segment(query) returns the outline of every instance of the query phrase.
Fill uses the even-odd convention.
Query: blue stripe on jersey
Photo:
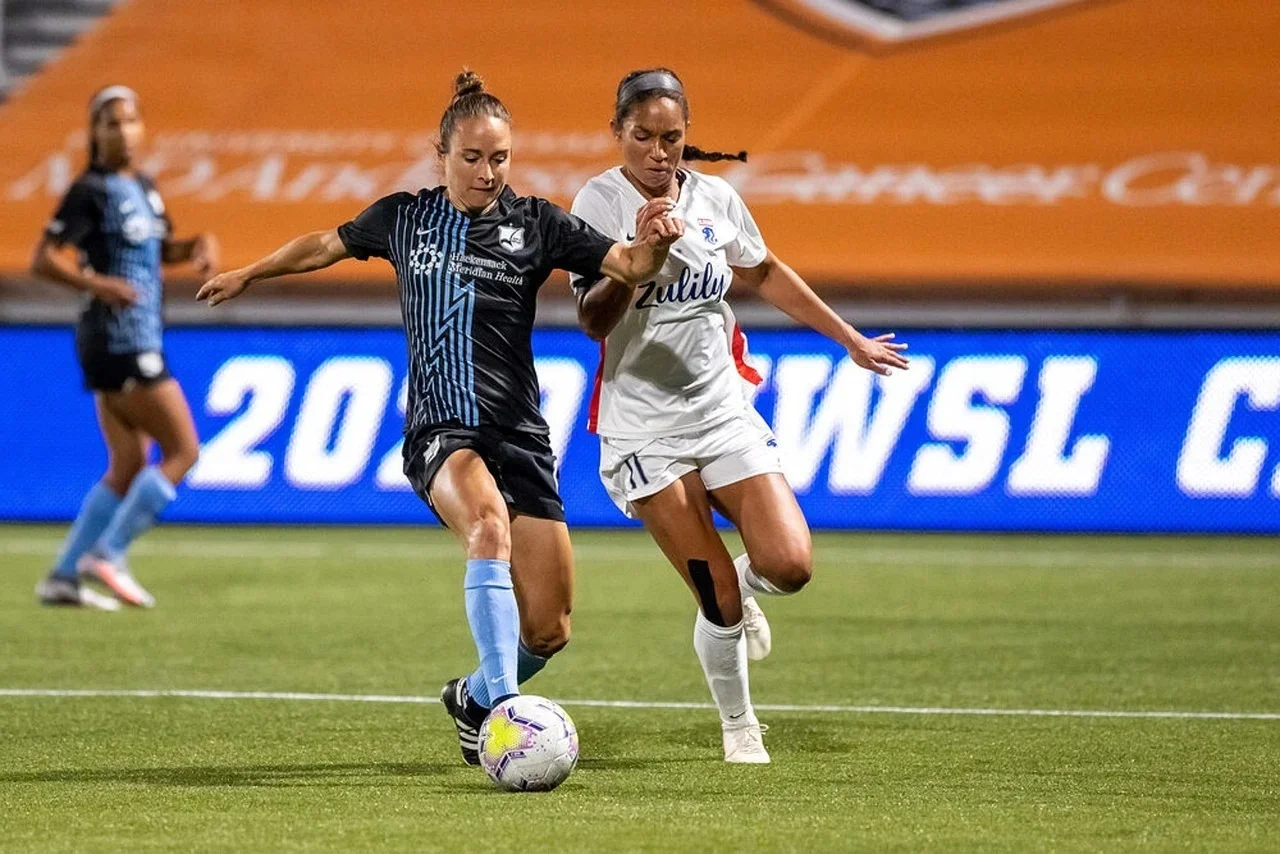
[[[410,426],[455,420],[472,427],[479,425],[479,407],[475,392],[472,333],[475,300],[474,287],[463,282],[460,274],[449,272],[450,259],[465,252],[469,219],[442,197],[433,197],[424,205],[417,202],[398,211],[389,249],[401,283],[401,304],[411,365],[411,380],[407,417]]]
[[[128,280],[138,294],[138,301],[132,306],[114,311],[106,327],[108,351],[115,353],[136,352],[162,349],[161,296],[161,267],[162,227],[141,184],[132,176],[113,174],[106,177],[107,198],[103,226],[108,252],[108,274]]]

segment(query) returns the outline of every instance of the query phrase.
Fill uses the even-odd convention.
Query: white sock
[[[734,727],[758,723],[750,698],[745,638],[742,622],[730,627],[716,626],[706,619],[699,609],[695,623],[693,643],[712,695],[720,714],[723,725]]]
[[[738,574],[740,591],[744,599],[757,593],[771,595],[791,595],[786,591],[782,590],[755,572],[751,566],[748,555],[744,553],[733,561]]]

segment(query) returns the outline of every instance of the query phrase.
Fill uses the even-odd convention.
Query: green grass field
[[[725,766],[714,710],[660,705],[705,702],[708,695],[690,645],[693,603],[650,541],[635,533],[580,533],[575,640],[528,689],[561,700],[580,726],[584,757],[573,778],[551,795],[504,795],[459,759],[451,725],[435,703],[391,700],[430,695],[473,661],[462,607],[459,551],[443,534],[432,530],[161,529],[137,547],[132,566],[160,600],[155,611],[109,614],[37,607],[30,591],[56,550],[60,528],[0,526],[0,689],[171,690],[382,695],[386,700],[0,695],[0,851],[225,850],[677,851],[852,850],[1277,850],[1280,846],[1280,544],[1273,540],[826,535],[816,537],[816,580],[800,596],[764,602],[774,628],[774,654],[753,667],[753,694],[766,723],[772,766]],[[1258,718],[1120,717],[959,713],[981,709],[1266,713]],[[581,701],[641,701],[655,706],[607,707]]]

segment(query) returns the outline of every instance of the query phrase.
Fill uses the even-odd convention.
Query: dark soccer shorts
[[[91,391],[118,392],[139,385],[153,385],[171,377],[164,355],[161,351],[149,351],[129,353],[112,353],[94,348],[78,347],[78,356],[83,375],[85,388]]]
[[[419,496],[440,519],[430,497],[431,484],[446,459],[460,449],[472,449],[484,461],[512,514],[563,522],[565,518],[563,504],[559,495],[555,470],[556,460],[546,435],[489,427],[428,426],[414,431],[406,437],[404,473]]]

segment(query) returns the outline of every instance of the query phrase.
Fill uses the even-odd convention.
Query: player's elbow
[[[44,278],[49,277],[52,264],[49,256],[50,250],[49,244],[45,242],[41,242],[37,247],[33,255],[30,266],[29,271],[33,276]]]
[[[587,336],[592,340],[598,342],[604,341],[610,331],[608,327],[597,318],[579,313],[579,322],[581,327]]]
[[[591,340],[599,342],[604,341],[612,327],[598,305],[593,304],[589,295],[585,295],[579,299],[577,310],[577,316],[580,327]]]

